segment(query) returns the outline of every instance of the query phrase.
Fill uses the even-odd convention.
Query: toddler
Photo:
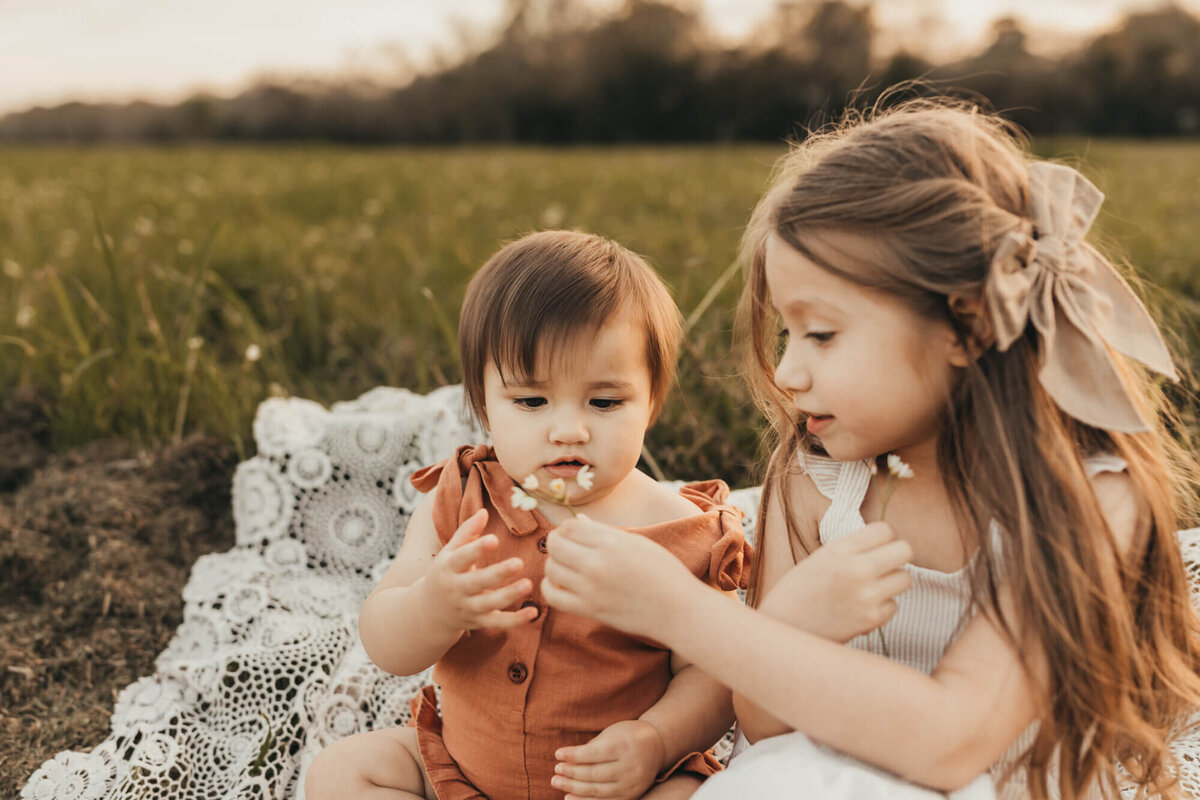
[[[307,797],[544,798],[685,798],[719,766],[708,749],[733,722],[729,691],[658,643],[549,606],[540,588],[549,530],[576,512],[660,546],[683,569],[721,597],[742,585],[747,551],[737,510],[723,503],[728,491],[719,480],[670,491],[637,469],[645,432],[659,412],[672,381],[680,326],[679,313],[659,278],[640,257],[611,241],[577,232],[549,231],[528,236],[499,250],[472,279],[462,306],[459,337],[466,401],[492,437],[492,445],[462,446],[453,458],[414,474],[413,485],[429,494],[415,510],[396,560],[365,602],[360,615],[361,640],[373,661],[393,674],[413,674],[432,664],[441,695],[426,690],[411,728],[372,731],[339,741],[318,755],[306,778]],[[564,503],[531,503],[519,482],[534,496],[555,492]]]

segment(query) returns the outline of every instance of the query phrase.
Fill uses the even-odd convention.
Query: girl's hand
[[[612,798],[618,800],[641,798],[654,781],[664,756],[664,743],[657,729],[647,721],[625,720],[610,725],[585,745],[557,749],[556,774],[551,781],[553,787],[566,793],[565,800],[579,800],[583,798]]]
[[[566,521],[549,534],[545,576],[541,586],[543,595],[553,607],[597,620],[627,633],[663,640],[663,626],[673,618],[672,606],[683,606],[688,589],[703,586],[672,553],[645,537],[597,523],[582,516]]]
[[[900,566],[912,559],[912,546],[898,538],[888,523],[878,522],[868,525],[818,549],[787,572],[760,605],[759,610],[806,631],[840,642],[874,630],[888,621],[897,611],[896,597],[911,587],[911,577]]]
[[[481,628],[512,628],[532,620],[538,611],[534,608],[503,612],[532,591],[532,581],[524,577],[506,584],[523,566],[522,559],[514,557],[482,568],[477,566],[484,556],[499,546],[495,535],[479,536],[487,523],[487,510],[480,510],[461,525],[450,540],[435,557],[422,581],[429,598],[429,606],[435,619],[451,630],[471,630]]]

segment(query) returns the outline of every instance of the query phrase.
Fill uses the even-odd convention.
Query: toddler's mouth
[[[585,461],[578,459],[560,459],[553,462],[547,463],[544,468],[550,474],[556,477],[570,478],[575,476],[583,467],[589,465]]]

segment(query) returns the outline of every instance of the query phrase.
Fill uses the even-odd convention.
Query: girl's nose
[[[789,393],[806,392],[812,388],[812,379],[810,371],[799,356],[796,348],[789,345],[786,349],[775,370],[774,381],[779,388]]]
[[[580,415],[567,413],[556,415],[550,431],[550,440],[556,444],[586,444],[590,437],[587,427]]]

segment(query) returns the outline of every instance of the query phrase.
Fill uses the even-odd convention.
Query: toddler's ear
[[[954,295],[948,298],[949,309],[969,334],[965,349],[951,357],[954,366],[965,367],[978,358],[995,343],[995,335],[990,316],[981,296],[975,295]]]

